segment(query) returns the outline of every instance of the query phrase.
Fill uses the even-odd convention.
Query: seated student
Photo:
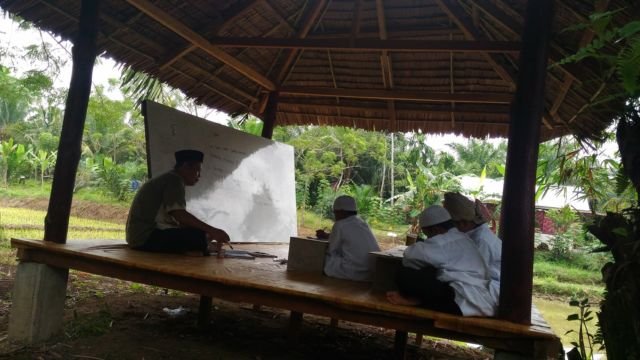
[[[199,179],[204,154],[196,150],[181,150],[174,153],[176,162],[173,170],[158,176],[144,183],[135,196],[130,209],[126,226],[126,241],[132,249],[157,252],[182,252],[197,251],[209,256],[209,245],[211,240],[217,240],[219,245],[230,241],[228,234],[222,230],[208,225],[191,214],[186,209],[185,186],[194,186]]]
[[[456,227],[461,231],[465,233],[473,240],[489,267],[491,279],[498,282],[500,281],[502,241],[491,231],[478,205],[459,193],[448,192],[444,194],[443,207],[448,210]]]
[[[391,303],[403,305],[418,305],[443,312],[467,316],[494,316],[497,305],[489,290],[489,276],[487,266],[470,238],[455,228],[450,215],[443,207],[435,205],[426,209],[421,213],[419,223],[427,239],[409,246],[404,252],[403,267],[399,270],[397,278],[398,291],[387,292],[387,298]]]
[[[329,245],[325,259],[324,272],[327,276],[358,281],[370,281],[373,273],[373,261],[368,253],[381,250],[367,223],[358,216],[355,198],[344,195],[334,199],[333,210],[335,218],[335,223],[329,235],[321,229],[316,232],[317,238],[329,238]]]

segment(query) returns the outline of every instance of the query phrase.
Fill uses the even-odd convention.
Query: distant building
[[[591,212],[587,201],[584,197],[584,194],[575,187],[571,186],[558,186],[550,189],[535,202],[536,215],[535,213],[538,231],[545,234],[555,234],[555,229],[552,222],[546,215],[547,210],[558,209],[567,206],[580,213],[586,214]],[[501,200],[504,182],[503,180],[487,179],[481,179],[475,176],[460,176],[460,182],[464,194],[470,197],[476,198],[487,204],[490,209],[494,210]]]

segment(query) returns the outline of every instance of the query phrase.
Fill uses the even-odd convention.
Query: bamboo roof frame
[[[276,107],[276,125],[325,124],[328,116],[332,124],[386,131],[421,131],[427,133],[456,133],[468,136],[506,136],[508,127],[497,125],[505,113],[491,113],[495,104],[509,104],[513,98],[524,15],[525,0],[424,0],[420,1],[344,0],[238,0],[225,2],[189,1],[178,7],[169,0],[103,0],[98,47],[104,54],[180,89],[199,102],[231,114],[249,113],[264,118],[269,93],[279,92],[279,101],[287,103],[318,104],[319,108],[304,107],[303,111],[294,112]],[[607,84],[589,62],[549,67],[542,133],[542,140],[568,134],[595,139],[624,107],[620,103],[593,108],[593,94],[604,96],[619,90],[615,84]],[[0,7],[67,39],[74,38],[79,14],[77,0],[0,0]],[[573,7],[558,1],[549,58],[552,63],[575,51],[594,37],[590,30],[579,34],[561,30],[587,18],[590,12],[619,6],[620,0],[598,0],[595,5],[582,4]],[[473,112],[463,105],[486,106],[486,111]],[[442,113],[437,106],[450,105],[449,115]],[[369,111],[382,106],[386,107],[385,113]],[[351,109],[347,114],[341,111],[345,106]],[[419,105],[429,102],[433,107]]]

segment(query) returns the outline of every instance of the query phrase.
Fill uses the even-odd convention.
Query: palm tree
[[[495,146],[487,141],[471,138],[464,144],[455,143],[447,145],[457,154],[456,171],[459,175],[468,174],[479,175],[485,168],[488,178],[502,177],[500,170],[506,161],[506,142],[501,142]]]

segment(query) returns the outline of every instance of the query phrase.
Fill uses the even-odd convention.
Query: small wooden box
[[[372,289],[375,291],[388,291],[397,290],[396,279],[397,274],[402,265],[402,255],[406,246],[400,246],[389,250],[370,253],[375,257],[375,270],[372,283]]]
[[[287,271],[293,271],[312,272],[323,273],[325,257],[328,246],[328,241],[324,240],[294,237],[290,238],[287,266]]]

